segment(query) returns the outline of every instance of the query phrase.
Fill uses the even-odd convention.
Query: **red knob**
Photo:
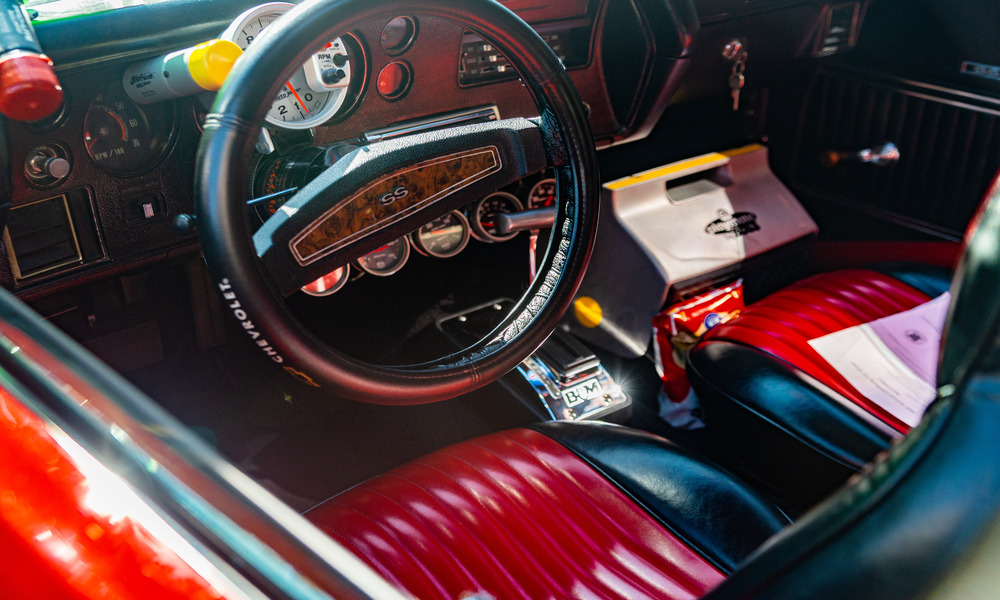
[[[43,56],[32,54],[20,54],[0,62],[0,113],[11,119],[21,121],[35,121],[49,116],[59,109],[63,101],[63,92],[49,60]]]

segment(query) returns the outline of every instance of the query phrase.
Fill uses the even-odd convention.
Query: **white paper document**
[[[947,292],[933,300],[909,310],[865,324],[852,327],[809,341],[810,345],[853,386],[862,394],[908,425],[915,426],[920,420],[927,406],[934,400],[936,393],[936,369],[941,337],[951,295]]]

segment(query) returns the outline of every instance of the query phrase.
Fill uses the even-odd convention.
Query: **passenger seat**
[[[740,316],[709,331],[689,353],[688,376],[702,404],[707,426],[725,440],[736,459],[734,466],[797,504],[808,506],[826,495],[863,467],[894,438],[909,432],[908,426],[857,391],[808,344],[808,340],[914,308],[947,291],[952,277],[947,269],[925,265],[891,264],[819,274],[798,282],[747,307]]]

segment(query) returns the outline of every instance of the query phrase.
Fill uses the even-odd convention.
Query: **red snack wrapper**
[[[742,279],[732,284],[675,304],[653,318],[658,369],[663,385],[660,395],[660,416],[673,426],[686,429],[696,429],[704,426],[700,413],[700,407],[687,379],[684,361],[685,352],[708,330],[737,316],[744,307]]]

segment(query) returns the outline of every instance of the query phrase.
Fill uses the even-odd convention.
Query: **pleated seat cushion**
[[[389,472],[333,498],[306,514],[312,521],[394,583],[418,598],[460,598],[472,593],[497,598],[697,598],[720,582],[737,561],[787,522],[768,502],[742,490],[742,485],[709,464],[693,463],[699,482],[718,492],[703,494],[710,500],[697,511],[727,510],[719,523],[731,523],[747,533],[735,532],[724,525],[716,532],[687,535],[684,521],[672,530],[664,517],[639,504],[633,495],[580,456],[542,431],[559,438],[559,430],[541,427],[539,431],[521,428],[452,446]],[[667,461],[688,461],[663,442],[625,428],[611,428],[582,426],[572,431],[577,447],[581,438],[593,437],[598,445],[625,447],[638,438],[641,452],[668,453]],[[705,535],[744,539],[734,558],[730,538],[709,542],[707,551],[696,546]],[[688,502],[702,492],[675,490],[676,502]]]

